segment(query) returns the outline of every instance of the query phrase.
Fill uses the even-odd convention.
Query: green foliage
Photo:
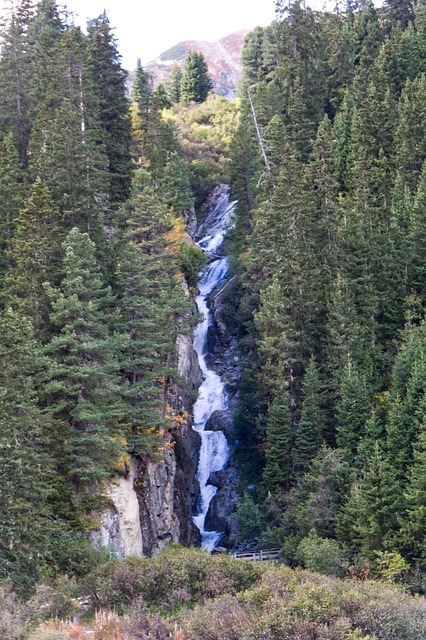
[[[48,285],[47,290],[52,306],[51,321],[58,332],[49,343],[47,351],[53,361],[46,390],[51,397],[52,409],[59,419],[66,422],[63,445],[65,470],[77,490],[84,486],[89,486],[109,477],[113,464],[121,449],[120,435],[122,431],[119,422],[124,412],[120,396],[118,350],[120,346],[118,336],[113,335],[114,321],[112,306],[114,301],[110,288],[104,286],[95,255],[95,246],[88,236],[73,228],[64,243],[63,279],[58,289]]]
[[[343,576],[346,572],[348,568],[347,556],[341,545],[335,540],[326,538],[324,539],[319,537],[313,529],[307,537],[302,539],[297,549],[297,554],[305,567],[311,570],[322,574]]]
[[[0,191],[2,194],[2,200],[0,206],[0,268],[4,271],[6,267],[10,262],[10,254],[12,247],[12,241],[20,210],[23,204],[24,188],[23,182],[24,174],[20,166],[18,154],[14,145],[12,136],[10,133],[2,142],[0,148]]]
[[[238,519],[238,541],[242,543],[258,538],[262,531],[264,524],[262,512],[258,504],[256,504],[251,494],[247,490],[238,502],[236,516]]]
[[[121,562],[110,562],[96,570],[85,579],[84,586],[85,593],[90,596],[94,607],[113,608],[120,611],[140,598],[146,605],[162,611],[171,611],[182,606],[226,593],[235,593],[256,584],[262,572],[261,566],[248,562],[235,562],[230,556],[216,557],[195,549],[186,550],[176,545],[164,550],[153,559],[143,558],[129,558]]]
[[[16,231],[13,238],[11,255],[12,265],[6,277],[4,287],[4,294],[5,302],[31,319],[38,334],[45,338],[49,324],[49,302],[43,285],[48,278],[56,283],[58,277],[60,254],[60,244],[62,237],[60,225],[60,217],[49,192],[40,178],[33,184],[30,196],[26,205],[21,211],[16,226]]]
[[[114,37],[105,12],[97,18],[88,22],[88,69],[90,79],[94,86],[99,110],[99,124],[102,134],[102,141],[108,161],[108,169],[110,180],[110,189],[112,202],[122,202],[128,197],[130,190],[132,167],[130,160],[130,145],[131,139],[129,105],[126,95],[125,86],[126,75],[120,64],[120,57]]]
[[[182,73],[179,66],[176,64],[174,64],[170,73],[169,78],[166,84],[166,90],[172,104],[176,104],[180,102],[181,94],[181,85]]]
[[[195,288],[197,284],[199,276],[199,272],[203,269],[206,263],[206,257],[204,252],[197,246],[189,242],[182,242],[179,255],[179,265],[185,277],[186,282],[190,288]]]
[[[181,104],[173,108],[172,113],[167,115],[176,125],[178,139],[188,171],[191,188],[194,196],[196,209],[200,209],[213,188],[220,182],[227,182],[229,178],[229,156],[238,119],[238,105],[219,97],[213,97],[200,104],[190,105]]]
[[[46,520],[51,514],[51,507],[49,503],[52,493],[53,460],[48,448],[52,423],[51,412],[41,410],[37,393],[37,384],[46,365],[40,344],[35,340],[32,326],[29,320],[8,309],[2,313],[0,320],[0,401],[2,409],[0,420],[0,454],[2,462],[0,470],[0,574],[3,580],[8,579],[23,593],[30,591],[42,573],[43,559],[48,543]]]
[[[180,101],[184,103],[194,102],[201,103],[205,101],[213,85],[210,77],[208,74],[208,69],[202,52],[198,52],[189,50],[185,61],[185,65],[180,84]]]
[[[409,565],[399,553],[394,551],[392,552],[380,551],[376,553],[376,570],[381,579],[387,582],[394,582],[401,578],[401,575],[409,569]]]
[[[293,435],[291,425],[291,419],[289,407],[289,399],[287,394],[279,390],[269,407],[268,415],[266,421],[266,435],[267,439],[266,458],[266,463],[264,471],[264,482],[268,489],[276,493],[281,490],[289,487],[292,469],[291,453],[293,440]]]
[[[152,91],[152,81],[148,73],[142,67],[140,59],[138,59],[132,91],[132,99],[137,103],[138,115],[140,119],[140,126],[143,131],[146,127],[146,121],[148,112],[150,95]]]

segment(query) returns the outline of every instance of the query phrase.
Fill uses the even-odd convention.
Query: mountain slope
[[[205,58],[213,81],[215,93],[231,100],[235,98],[238,83],[241,73],[241,53],[245,38],[249,30],[245,29],[226,36],[214,43],[205,41],[191,40],[178,43],[152,61],[145,65],[145,69],[153,76],[155,84],[166,82],[174,64],[183,69],[186,56],[189,50],[201,51]]]

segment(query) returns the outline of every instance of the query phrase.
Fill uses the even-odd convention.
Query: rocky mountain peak
[[[173,66],[176,64],[183,70],[186,56],[189,50],[201,51],[205,58],[214,86],[215,93],[229,100],[235,100],[238,82],[242,71],[241,54],[245,38],[249,30],[245,29],[226,36],[215,42],[211,42],[195,40],[190,40],[178,43],[166,51],[162,53],[155,59],[145,65],[145,70],[153,76],[154,84],[166,82]]]

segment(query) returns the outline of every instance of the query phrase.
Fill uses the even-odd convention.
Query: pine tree
[[[426,387],[426,344],[424,334],[424,325],[421,325],[409,341],[402,349],[396,360],[393,373],[393,382],[390,392],[390,398],[386,431],[386,446],[390,461],[402,482],[413,460],[413,447],[418,437],[423,419],[423,412],[424,408],[422,402]],[[401,374],[407,376],[401,380]]]
[[[348,464],[343,458],[341,451],[322,446],[298,484],[293,488],[289,497],[290,508],[285,514],[285,521],[294,521],[295,530],[299,538],[306,537],[313,528],[322,537],[335,537],[339,514],[343,503],[347,500],[347,495],[350,484],[352,473]]]
[[[176,152],[172,152],[162,174],[160,182],[160,191],[166,204],[174,209],[176,212],[181,213],[192,209],[194,205],[194,199],[191,190],[187,170],[183,161]]]
[[[400,486],[395,477],[394,471],[381,451],[377,443],[373,454],[367,465],[360,481],[353,485],[348,501],[344,507],[339,518],[338,537],[371,558],[376,550],[390,550],[394,548],[399,524],[398,516],[403,506],[403,499],[400,492]]]
[[[336,438],[338,446],[344,450],[344,454],[351,463],[354,464],[358,446],[365,433],[365,426],[369,415],[370,405],[367,391],[365,381],[359,374],[352,362],[348,360],[342,375],[341,385],[339,391],[340,398],[336,410]]]
[[[270,405],[266,422],[266,463],[263,475],[265,486],[269,490],[277,494],[281,491],[289,488],[291,482],[292,470],[292,459],[291,454],[293,443],[293,433],[291,423],[291,416],[289,408],[289,396],[283,391],[279,389]]]
[[[2,88],[2,98],[0,106],[0,130],[2,134],[10,133],[16,146],[21,166],[26,166],[27,160],[27,149],[31,126],[31,99],[32,79],[30,49],[27,32],[31,16],[31,9],[26,0],[22,0],[16,9],[9,17],[5,28],[2,33],[2,45],[0,61],[0,80]]]
[[[395,163],[405,183],[413,193],[417,187],[426,154],[426,137],[425,133],[426,109],[426,78],[423,74],[413,81],[408,80],[401,95],[398,112],[398,125],[395,135]]]
[[[181,88],[182,72],[177,64],[174,64],[173,66],[166,84],[166,90],[170,100],[174,104],[178,104],[181,100]]]
[[[317,454],[323,442],[325,422],[325,417],[323,407],[322,388],[317,367],[314,359],[312,356],[302,382],[301,390],[302,392],[302,406],[300,420],[297,428],[293,455],[294,465],[298,472],[306,471],[311,461]]]
[[[155,194],[149,174],[141,169],[135,175],[131,197],[127,209],[127,218],[123,231],[123,244],[119,257],[119,284],[122,292],[121,303],[123,311],[124,329],[130,340],[123,352],[121,367],[128,381],[128,387],[125,393],[128,402],[131,425],[130,444],[138,450],[153,452],[156,434],[165,423],[168,398],[168,379],[175,374],[175,342],[185,315],[190,307],[179,281],[175,278],[176,266],[167,238],[171,228],[171,220],[164,205]]]
[[[414,446],[414,459],[413,464],[409,472],[409,481],[405,495],[406,503],[406,513],[402,527],[402,534],[403,546],[408,552],[410,556],[414,558],[423,570],[426,564],[426,538],[424,524],[426,517],[426,432],[423,419],[422,429]]]
[[[23,183],[24,175],[19,162],[19,158],[12,137],[10,133],[0,144],[0,191],[1,195],[0,210],[0,268],[3,272],[5,267],[10,264],[10,254],[12,247],[12,241],[20,209],[23,204],[23,199],[25,187]]]
[[[109,183],[108,160],[102,144],[103,136],[98,118],[98,101],[93,84],[88,76],[86,57],[86,40],[79,29],[68,29],[57,44],[55,55],[55,65],[50,77],[46,78],[44,103],[39,104],[39,112],[34,125],[30,143],[31,153],[30,167],[33,173],[43,179],[61,211],[65,224],[69,227],[76,224],[96,238],[101,236],[100,228],[107,208]]]
[[[181,92],[180,99],[181,103],[188,103],[193,101],[197,103],[201,103],[205,101],[209,92],[212,88],[212,82],[208,72],[208,68],[203,55],[201,52],[189,51],[186,58],[184,70],[182,76],[180,88]]]
[[[32,320],[37,335],[46,338],[49,334],[49,317],[50,305],[43,285],[48,280],[56,282],[59,274],[60,248],[62,233],[60,226],[60,217],[54,205],[49,192],[41,180],[37,179],[32,187],[30,196],[26,205],[20,212],[12,242],[11,261],[12,265],[5,279],[3,296],[7,304]]]
[[[384,12],[385,16],[392,26],[399,22],[402,27],[406,28],[410,21],[414,20],[413,2],[410,0],[385,0],[384,5]]]
[[[161,96],[157,91],[153,91],[150,98],[147,124],[146,131],[142,133],[141,139],[142,143],[142,152],[144,160],[144,166],[147,167],[153,179],[154,188],[158,191],[161,185],[162,176],[171,154],[178,151],[177,139],[172,124],[163,118],[163,105]]]
[[[409,282],[419,296],[426,302],[426,256],[425,252],[426,234],[426,163],[425,161],[413,205],[412,214],[412,220],[410,232],[410,248],[412,252],[412,262],[409,274]]]
[[[119,423],[125,413],[120,396],[118,351],[121,345],[118,339],[113,333],[114,326],[113,299],[110,288],[104,286],[95,256],[95,246],[88,236],[73,228],[64,242],[63,281],[58,289],[47,285],[47,290],[52,306],[51,321],[58,331],[47,346],[47,351],[53,362],[49,380],[45,390],[51,395],[52,410],[66,425],[63,447],[65,456],[64,465],[67,474],[78,493],[84,487],[93,488],[111,475],[114,462],[122,449],[122,427]]]
[[[315,211],[313,193],[303,174],[302,169],[289,148],[287,148],[274,196],[269,206],[258,212],[252,243],[256,257],[258,274],[263,265],[264,273],[274,273],[267,287],[268,280],[262,282],[264,288],[260,295],[260,306],[255,316],[256,326],[259,333],[259,350],[265,358],[265,388],[269,387],[285,373],[285,379],[297,379],[301,372],[301,366],[317,348],[316,340],[324,317],[323,299],[319,277],[321,261],[315,228]]]
[[[47,519],[51,513],[49,501],[52,491],[52,472],[53,464],[48,447],[48,436],[52,421],[49,412],[40,408],[36,387],[46,363],[43,358],[41,346],[35,340],[31,324],[27,318],[21,317],[9,308],[0,315],[0,454],[1,458],[0,473],[0,574],[5,579],[11,579],[17,589],[29,590],[40,577],[42,561],[48,542]]]
[[[138,58],[134,81],[132,91],[132,99],[136,102],[139,120],[139,127],[142,132],[146,130],[150,96],[152,92],[152,79],[148,73],[143,69],[140,58]]]
[[[130,161],[131,127],[129,107],[125,85],[126,76],[120,64],[120,58],[115,40],[105,12],[88,23],[88,66],[90,79],[96,90],[99,108],[99,121],[103,136],[102,140],[108,160],[108,167],[110,179],[110,192],[112,202],[123,202],[129,195],[131,183],[132,166]]]

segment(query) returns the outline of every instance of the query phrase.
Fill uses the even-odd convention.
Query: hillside
[[[211,42],[196,40],[191,40],[178,43],[147,64],[144,69],[153,76],[155,84],[167,82],[172,67],[176,64],[183,70],[186,53],[191,50],[202,52],[207,63],[213,82],[216,94],[231,100],[235,98],[239,79],[241,75],[242,67],[240,59],[243,46],[248,30],[243,30],[231,34],[222,38],[216,42]]]

